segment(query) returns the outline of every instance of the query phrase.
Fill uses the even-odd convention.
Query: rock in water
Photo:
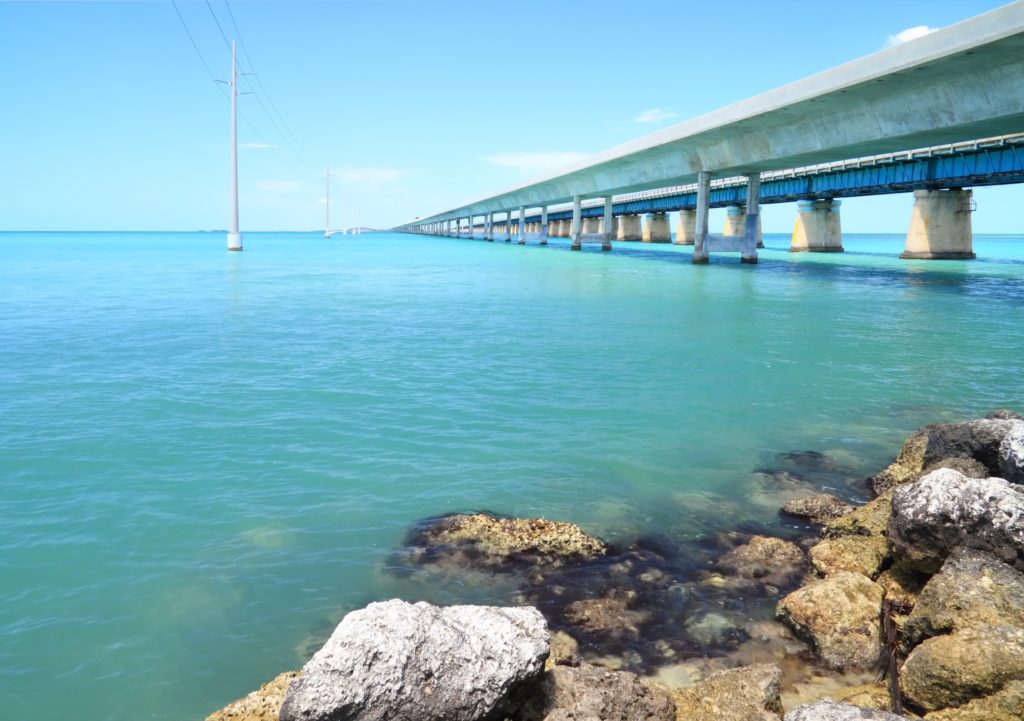
[[[798,589],[780,601],[777,613],[796,633],[811,642],[826,665],[838,669],[873,668],[878,665],[882,648],[881,619],[883,589],[868,578],[860,574],[842,571]]]
[[[694,686],[675,691],[673,695],[676,705],[676,718],[688,721],[779,721],[782,715],[782,706],[780,698],[781,669],[771,664],[760,664],[753,666],[731,669],[712,674]]]
[[[777,587],[790,585],[802,575],[805,567],[804,553],[796,544],[778,538],[762,536],[754,536],[746,543],[735,548],[719,558],[715,565],[721,571],[744,578],[754,580]]]
[[[1024,484],[1024,423],[1019,423],[1004,437],[999,449],[999,475],[1008,481],[1019,484]]]
[[[907,717],[895,715],[886,711],[874,710],[837,703],[829,699],[801,706],[786,714],[784,721],[907,721]]]
[[[954,550],[943,565],[941,571],[930,579],[924,587],[904,627],[904,639],[912,646],[924,638],[964,628],[997,625],[1010,625],[1024,627],[1024,574],[984,552],[960,547]]]
[[[668,691],[658,686],[644,682],[634,674],[623,671],[612,671],[588,664],[582,664],[576,667],[557,666],[550,670],[544,683],[544,696],[547,705],[543,713],[533,717],[548,721],[676,721],[675,708]]]
[[[1024,680],[1024,629],[1006,626],[994,626],[982,628],[970,628],[945,636],[930,638],[913,650],[904,664],[901,675],[901,685],[904,695],[916,705],[928,711],[960,706],[974,699],[994,694],[1010,681]]]
[[[806,519],[813,523],[822,525],[834,520],[854,510],[854,506],[831,494],[820,494],[813,496],[794,500],[786,503],[782,510],[787,515]]]
[[[238,700],[209,716],[205,721],[278,721],[280,709],[287,689],[291,680],[297,676],[297,672],[287,672],[281,674],[257,690]]]
[[[926,714],[926,721],[1019,721],[1024,718],[1024,681],[1014,681],[1009,683],[1000,691],[992,695],[972,701],[962,706]]]
[[[987,551],[1004,561],[1024,567],[1024,488],[998,478],[972,479],[950,469],[941,469],[931,473],[914,483],[897,489],[893,496],[893,515],[888,529],[894,557],[902,563],[928,573],[936,572],[953,549],[962,545]]]
[[[301,675],[290,683],[280,714],[280,721],[477,721],[515,717],[522,700],[537,693],[549,647],[549,634],[544,619],[536,609],[471,606],[436,607],[426,603],[411,604],[396,600],[373,604],[345,616],[328,641],[304,667]]]
[[[1000,417],[975,420],[962,423],[930,425],[918,430],[907,439],[893,464],[872,478],[872,485],[876,493],[880,494],[893,487],[918,480],[931,467],[953,459],[965,459],[958,462],[960,472],[976,467],[967,461],[979,462],[987,471],[986,475],[999,473],[999,448],[1009,432],[1024,425],[1024,421],[1013,418]]]

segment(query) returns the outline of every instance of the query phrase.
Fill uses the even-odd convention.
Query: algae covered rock
[[[1024,681],[1013,681],[1008,683],[999,691],[994,694],[968,702],[962,706],[929,713],[925,717],[925,721],[1021,721],[1024,717]]]
[[[814,703],[803,705],[785,714],[784,721],[906,721],[906,717],[897,715],[886,711],[869,709],[847,704],[840,704],[828,698]]]
[[[883,589],[864,575],[842,571],[821,580],[813,582],[788,595],[778,604],[777,615],[798,634],[812,644],[825,665],[837,669],[874,668],[878,664],[882,648],[881,619]]]
[[[793,500],[785,504],[782,511],[785,515],[806,519],[812,523],[822,525],[834,520],[853,511],[855,507],[834,495],[825,493]]]
[[[888,711],[892,708],[892,699],[887,686],[876,684],[867,684],[845,690],[842,694],[837,696],[834,700],[840,703],[873,710]]]
[[[609,549],[602,540],[587,534],[577,525],[566,522],[525,518],[503,518],[484,513],[455,514],[429,519],[420,524],[408,535],[404,544],[408,560],[420,565],[453,565],[458,567],[500,570],[525,566],[556,566],[571,562],[602,557]]]
[[[710,675],[693,686],[673,692],[677,721],[778,721],[782,716],[782,706],[780,698],[780,687],[783,672],[776,666],[769,663],[721,671]]]
[[[325,645],[305,665],[300,676],[291,680],[280,713],[280,721],[472,721],[516,715],[524,700],[537,694],[550,645],[546,623],[537,609],[470,606],[437,607],[426,603],[411,604],[395,600],[373,604],[345,616]]]
[[[717,569],[723,573],[757,581],[777,587],[789,585],[799,579],[805,567],[805,559],[803,551],[795,544],[779,538],[763,536],[754,536],[748,542],[733,549],[718,559],[715,565]]]
[[[893,495],[893,514],[889,528],[889,537],[896,560],[925,572],[936,572],[954,548],[964,546],[988,551],[1003,561],[1024,565],[1024,488],[998,478],[972,479],[950,469],[941,469],[895,491]]]
[[[889,559],[888,542],[884,537],[875,535],[869,536],[850,535],[824,539],[809,550],[811,564],[816,573],[825,576],[841,571],[857,573],[873,578],[877,577]]]
[[[675,708],[668,691],[657,685],[646,683],[634,674],[623,671],[613,671],[585,663],[575,667],[557,665],[547,674],[543,686],[543,696],[532,699],[534,703],[542,699],[545,705],[542,714],[531,713],[528,717],[552,721],[676,721]]]
[[[924,638],[963,628],[997,625],[1024,626],[1024,574],[984,552],[961,547],[953,551],[938,573],[927,582],[904,626],[904,636],[911,645]]]
[[[916,481],[933,465],[955,458],[977,461],[991,474],[999,473],[999,450],[1005,436],[1024,422],[1014,418],[999,417],[974,420],[962,423],[929,425],[918,430],[907,439],[893,464],[872,478],[872,485],[876,493],[881,493],[896,486]]]
[[[903,665],[901,676],[901,686],[905,697],[928,712],[962,705],[974,699],[997,693],[1007,682],[1024,679],[1024,629],[1007,626],[992,626],[979,628],[967,628],[948,635],[927,639],[913,650]]]
[[[297,676],[299,672],[287,672],[281,674],[257,690],[219,710],[207,717],[206,721],[278,721],[280,711],[290,681]]]

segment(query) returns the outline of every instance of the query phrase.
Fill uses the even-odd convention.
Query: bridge
[[[680,212],[676,242],[694,245],[693,262],[703,264],[714,251],[739,251],[743,262],[756,262],[760,204],[799,201],[793,250],[841,251],[838,197],[914,191],[915,203],[903,258],[972,258],[970,214],[974,207],[969,186],[1022,182],[1020,132],[1024,130],[1024,0],[1009,5],[637,139],[516,187],[418,219],[395,230],[446,235],[473,234],[480,217],[484,239],[516,235],[520,243],[532,236],[544,243],[548,237],[571,237],[573,250],[592,240],[611,250],[611,240],[669,241],[668,211]],[[729,206],[726,234],[718,237],[708,234],[708,211],[713,204]],[[648,214],[642,227],[639,213]]]

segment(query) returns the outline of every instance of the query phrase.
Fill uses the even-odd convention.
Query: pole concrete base
[[[679,220],[677,226],[677,230],[675,244],[680,245],[694,245],[696,234],[696,210],[692,209],[683,209],[679,211]]]
[[[579,238],[574,238],[571,244],[570,249],[573,251],[580,251],[582,247],[581,242]]]
[[[243,249],[241,233],[228,232],[227,237],[227,249],[230,251],[242,251]]]
[[[646,243],[664,243],[671,242],[671,236],[667,213],[649,213],[646,217],[646,222],[643,229],[642,241]]]
[[[790,252],[843,252],[840,213],[839,209],[841,201],[832,199],[822,199],[820,200],[804,200],[798,201],[797,219],[791,241]]]
[[[906,237],[905,251],[899,256],[904,259],[972,259],[977,256],[973,253],[971,215],[973,210],[972,190],[914,190],[914,203],[910,228]]]
[[[618,241],[629,242],[633,242],[642,240],[641,220],[639,215],[623,215],[618,217],[618,224],[616,238]]]
[[[709,264],[709,256],[706,252],[704,253],[700,253],[694,252],[691,259],[692,264]]]

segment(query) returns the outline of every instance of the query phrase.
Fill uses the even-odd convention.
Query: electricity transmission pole
[[[326,186],[325,191],[325,229],[324,238],[330,238],[333,234],[330,229],[330,186],[332,176],[328,166],[325,178],[324,177]]]
[[[227,250],[232,251],[243,251],[242,238],[239,228],[238,197],[238,168],[237,145],[237,99],[238,95],[237,82],[238,78],[236,57],[235,42],[232,40],[232,66],[230,87],[231,99],[231,226],[227,238]]]

